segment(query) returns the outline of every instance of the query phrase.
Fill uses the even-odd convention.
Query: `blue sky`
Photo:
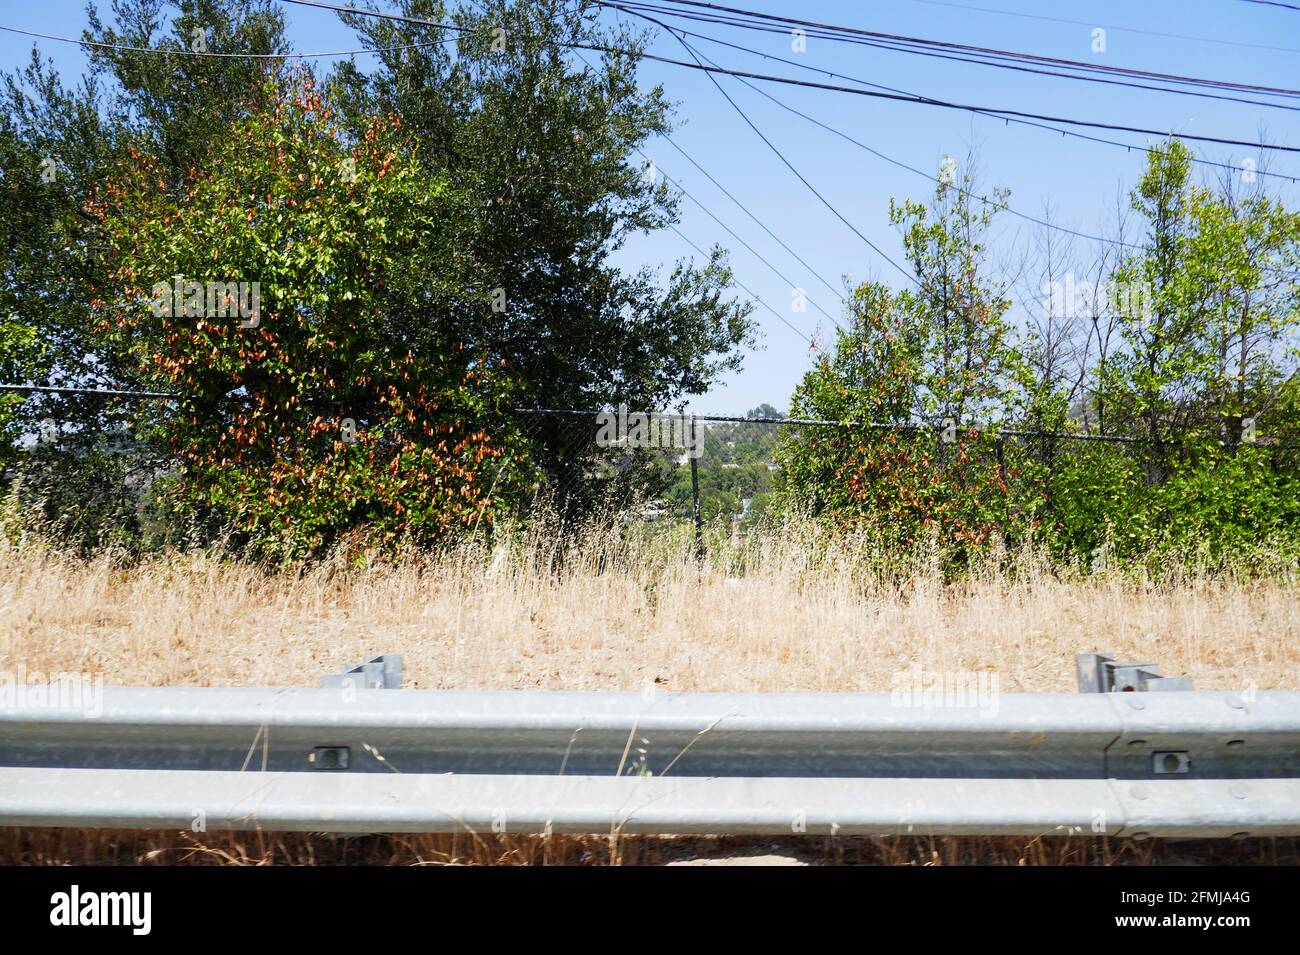
[[[1231,0],[1044,3],[1027,0],[891,0],[887,3],[806,0],[799,4],[744,0],[734,6],[854,27],[1140,69],[1292,88],[1300,77],[1300,12]],[[786,86],[765,86],[773,96],[905,163],[935,173],[946,154],[962,160],[973,147],[978,151],[982,185],[1010,188],[1012,207],[1036,215],[1050,202],[1060,222],[1088,232],[1104,231],[1112,216],[1117,188],[1127,188],[1142,170],[1143,154],[949,110]],[[812,39],[803,53],[790,52],[790,38],[689,23],[686,28],[801,62],[932,97],[1112,123],[1254,141],[1261,136],[1284,145],[1300,145],[1296,112],[1039,76]],[[841,275],[900,283],[901,277],[811,194],[733,110],[704,74],[648,61],[640,71],[644,84],[661,83],[678,106],[674,140],[838,290]],[[885,162],[783,110],[731,78],[719,80],[748,116],[846,219],[896,261],[902,261],[901,244],[887,217],[890,197],[926,198],[934,184]],[[792,311],[792,282],[829,313],[839,316],[839,300],[667,143],[653,143],[646,149],[660,171],[675,179],[792,281],[781,280],[689,199],[683,199],[681,232],[703,249],[717,242],[730,250],[737,279],[811,339],[830,342],[831,323],[815,309]],[[691,405],[696,412],[741,413],[765,400],[783,409],[813,356],[808,342],[761,305],[754,310],[762,341],[740,370]],[[77,37],[87,20],[81,0],[11,1],[0,5],[0,25]],[[288,31],[297,51],[350,49],[360,45],[330,12],[285,5]],[[0,32],[0,65],[7,71],[26,64],[34,41],[69,80],[84,69],[85,59],[76,46]],[[675,233],[637,237],[618,256],[624,266],[668,265],[693,251]],[[723,66],[816,79],[813,74],[701,41],[691,41]],[[1005,250],[1029,240],[1033,226],[1003,215],[995,233]],[[1261,155],[1247,148],[1203,145],[1197,155],[1235,164]],[[1300,177],[1300,154],[1264,157],[1271,171]],[[688,57],[673,38],[659,37],[650,50],[679,59]],[[1282,196],[1300,206],[1300,186],[1280,182]],[[1137,134],[1100,133],[1142,147],[1148,138]],[[1106,29],[1106,52],[1093,52],[1094,28]]]

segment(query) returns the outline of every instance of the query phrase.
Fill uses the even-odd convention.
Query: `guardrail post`
[[[1192,679],[1188,677],[1170,677],[1159,674],[1157,665],[1147,662],[1117,662],[1113,654],[1081,652],[1076,654],[1076,672],[1079,692],[1084,693],[1180,691],[1189,691],[1193,689]]]
[[[388,654],[377,656],[364,660],[361,664],[321,678],[320,685],[325,688],[349,686],[353,689],[401,689],[403,681],[403,660],[400,655]]]

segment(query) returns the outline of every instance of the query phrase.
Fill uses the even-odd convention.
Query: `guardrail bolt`
[[[1184,751],[1153,752],[1153,772],[1158,775],[1175,774],[1186,774],[1190,772],[1190,762],[1189,753]]]
[[[315,770],[345,770],[349,768],[350,758],[350,748],[345,746],[327,747],[317,747],[308,756],[308,760]]]

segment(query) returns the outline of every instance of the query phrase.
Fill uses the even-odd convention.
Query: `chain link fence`
[[[635,514],[647,522],[692,525],[702,542],[704,526],[742,531],[772,513],[778,498],[792,483],[834,489],[857,478],[853,462],[867,444],[924,465],[931,479],[960,482],[974,474],[996,483],[1011,508],[1004,516],[1014,523],[1020,502],[1042,497],[1053,476],[1080,462],[1105,456],[1146,473],[1148,484],[1160,483],[1157,465],[1183,453],[1171,443],[1160,446],[1139,436],[963,426],[843,422],[751,415],[745,417],[639,412],[623,407],[597,410],[557,408],[515,409],[513,424],[527,440],[541,477],[540,495],[577,517],[612,511]],[[173,470],[173,461],[152,442],[139,440],[125,425],[126,404],[170,399],[163,394],[69,389],[70,394],[50,394],[57,390],[6,386],[26,393],[34,409],[62,410],[55,402],[92,401],[114,410],[104,427],[59,432],[54,443],[34,434],[6,477],[21,473],[25,497],[54,519],[66,513],[81,521],[124,527],[139,519],[152,480]],[[1300,448],[1263,435],[1251,446],[1260,467],[1293,471],[1300,469]],[[1209,435],[1188,436],[1186,448],[1223,446]]]
[[[530,439],[542,466],[548,495],[570,507],[589,509],[599,504],[633,510],[647,521],[744,524],[760,518],[767,507],[779,475],[778,449],[784,437],[800,426],[772,419],[743,419],[622,410],[582,411],[567,409],[520,410],[516,414],[520,430]]]
[[[1092,473],[1116,474],[1130,469],[1136,480],[1154,486],[1166,479],[1170,468],[1211,448],[1232,450],[1225,441],[1206,435],[1181,435],[1159,442],[1139,436],[975,426],[864,423],[771,417],[681,416],[662,412],[638,414],[623,408],[614,410],[534,409],[517,411],[519,427],[534,443],[551,497],[586,512],[602,504],[631,509],[648,522],[694,522],[698,534],[705,525],[742,530],[772,512],[778,496],[802,481],[822,489],[856,479],[852,463],[868,444],[928,471],[926,477],[938,482],[984,483],[991,488],[1008,526],[1027,516],[1027,509],[1050,507],[1054,481],[1061,475]],[[1300,471],[1300,446],[1263,436],[1248,445],[1258,467],[1291,472]],[[798,458],[798,474],[788,468]]]

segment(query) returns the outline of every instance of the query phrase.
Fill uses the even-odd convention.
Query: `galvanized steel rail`
[[[319,689],[103,688],[97,712],[40,701],[0,706],[0,825],[159,828],[254,829],[344,832],[507,832],[1051,834],[1206,837],[1300,835],[1300,692],[996,694],[961,707],[883,694],[636,694],[374,690],[343,686]]]

